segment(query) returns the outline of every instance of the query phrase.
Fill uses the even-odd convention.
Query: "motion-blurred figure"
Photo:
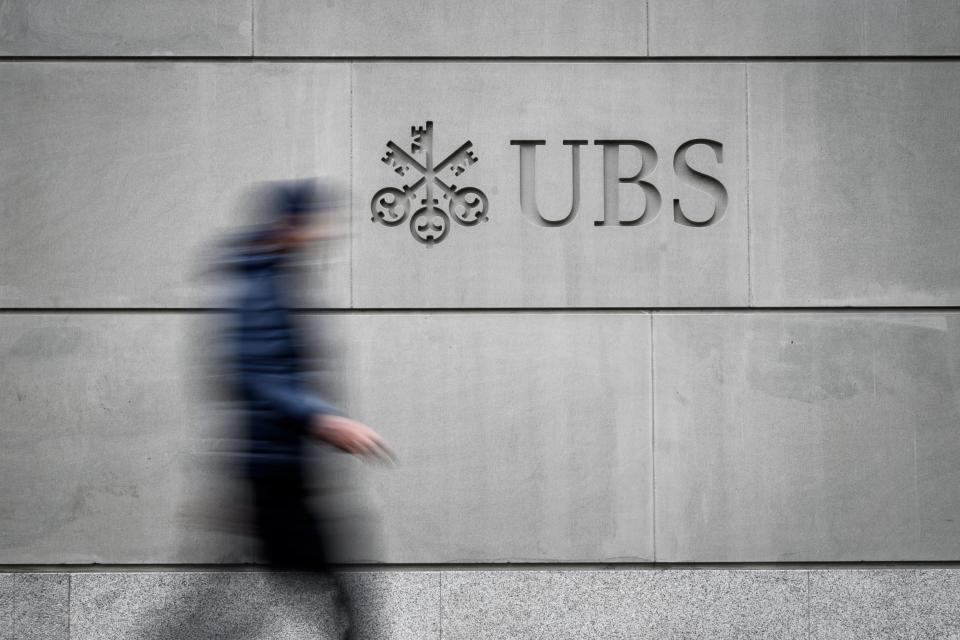
[[[386,443],[370,428],[345,416],[313,389],[308,369],[313,354],[306,353],[307,340],[292,307],[296,298],[296,258],[301,251],[314,242],[337,233],[334,211],[342,205],[337,188],[318,180],[275,183],[264,187],[257,204],[264,221],[255,231],[233,242],[226,260],[232,292],[221,357],[239,414],[242,446],[241,460],[242,474],[248,484],[252,510],[251,519],[264,558],[274,567],[321,574],[318,578],[332,582],[341,612],[348,623],[344,638],[354,638],[354,615],[347,590],[330,568],[336,560],[333,537],[324,515],[312,508],[308,463],[313,445],[324,442],[350,454],[390,458]]]

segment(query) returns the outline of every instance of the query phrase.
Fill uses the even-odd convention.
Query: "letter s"
[[[713,197],[716,203],[712,214],[704,221],[693,221],[685,215],[680,205],[679,198],[674,198],[674,222],[685,226],[702,227],[715,224],[722,219],[727,208],[728,196],[727,190],[718,179],[692,168],[687,161],[686,154],[689,149],[696,145],[705,145],[712,149],[719,165],[723,163],[723,144],[707,139],[694,139],[686,142],[678,148],[673,160],[674,170],[679,180],[686,182]]]

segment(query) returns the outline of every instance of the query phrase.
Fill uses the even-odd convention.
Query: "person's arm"
[[[329,414],[318,414],[311,423],[310,432],[312,436],[348,453],[374,456],[395,462],[395,458],[385,441],[372,429],[366,425],[346,417]]]
[[[303,387],[286,375],[247,370],[243,374],[245,390],[251,398],[265,403],[278,413],[291,421],[306,425],[316,414],[344,416],[340,410]]]
[[[289,377],[275,374],[247,371],[244,376],[247,392],[251,398],[264,402],[277,412],[294,422],[305,425],[306,432],[312,437],[325,442],[348,453],[375,456],[392,460],[393,456],[384,440],[373,430],[364,424],[346,417],[335,407],[291,381]]]
[[[302,380],[303,376],[293,373],[275,373],[264,361],[272,365],[288,356],[294,347],[285,343],[293,341],[292,327],[288,317],[288,311],[279,304],[274,281],[261,282],[263,299],[257,301],[249,300],[241,310],[241,323],[242,331],[239,342],[248,349],[241,348],[241,383],[249,399],[265,404],[292,423],[299,425],[311,436],[349,453],[380,456],[388,459],[392,457],[386,444],[378,434],[364,424],[345,417],[342,412],[309,390]]]
[[[258,277],[248,277],[245,283],[248,293],[242,297],[236,312],[236,365],[244,395],[255,402],[264,404],[287,421],[306,426],[315,414],[343,414],[339,410],[310,391],[304,383],[304,376],[289,365],[296,349],[290,313],[281,303],[276,276],[266,275]]]

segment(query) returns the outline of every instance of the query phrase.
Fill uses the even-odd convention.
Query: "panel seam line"
[[[960,55],[953,54],[937,55],[881,55],[859,56],[816,55],[798,56],[701,56],[692,55],[682,56],[633,55],[627,56],[576,56],[564,55],[542,56],[353,56],[319,55],[309,56],[259,55],[254,61],[249,54],[236,55],[110,55],[0,55],[0,63],[41,63],[45,62],[68,63],[155,63],[164,62],[187,63],[207,62],[218,63],[242,63],[261,62],[313,64],[319,62],[351,63],[356,62],[381,63],[388,64],[398,62],[452,64],[467,62],[510,63],[522,63],[533,64],[546,62],[627,64],[641,62],[662,63],[666,64],[696,62],[707,64],[722,64],[744,62],[767,62],[788,64],[803,63],[813,63],[818,64],[827,62],[855,64],[901,62],[911,63],[954,62],[960,61]]]
[[[746,221],[747,243],[746,251],[748,296],[747,307],[753,307],[752,282],[752,254],[751,209],[751,186],[750,163],[750,117],[749,74],[749,63],[744,63],[745,83],[745,140],[746,172]]]
[[[646,0],[645,32],[646,34],[646,55],[649,59],[650,53],[650,21],[651,23],[650,14],[650,0]]]
[[[350,202],[348,214],[349,218],[349,230],[350,234],[348,255],[349,265],[349,308],[354,308],[354,246],[355,240],[354,217],[354,137],[353,133],[354,115],[354,85],[355,63],[351,62],[349,66],[350,84],[350,102],[349,141],[350,145],[349,160],[349,182]]]
[[[68,639],[72,638],[72,615],[73,611],[72,594],[72,574],[68,572],[67,577],[68,596],[67,601],[67,637]]]
[[[656,517],[657,513],[656,502],[656,460],[655,437],[655,424],[656,420],[655,411],[655,349],[653,325],[655,313],[651,311],[649,318],[650,368],[650,427],[651,431],[650,442],[651,478],[651,516],[653,561],[657,562],[657,538]]]
[[[445,307],[315,307],[305,306],[292,308],[292,312],[306,314],[413,314],[424,313],[449,314],[631,314],[664,313],[689,315],[704,314],[742,314],[758,315],[775,313],[782,314],[955,314],[960,313],[960,306],[863,306],[825,307],[821,306],[683,307]],[[0,309],[0,315],[68,315],[141,314],[145,315],[196,314],[213,314],[230,312],[230,307],[13,307]]]
[[[444,563],[379,563],[337,565],[337,571],[365,573],[378,572],[404,573],[409,572],[526,571],[606,571],[613,570],[660,571],[666,568],[676,571],[697,570],[777,570],[791,572],[855,571],[864,569],[898,571],[946,570],[960,572],[960,561],[904,560],[897,561],[879,560],[853,561],[845,560],[800,561],[656,562],[528,562],[496,561]],[[184,573],[207,572],[230,573],[275,573],[268,565],[246,564],[109,564],[89,563],[67,564],[0,564],[0,576],[27,573],[81,575],[89,573],[103,574],[124,573]]]

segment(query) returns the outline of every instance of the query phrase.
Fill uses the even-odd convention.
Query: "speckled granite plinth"
[[[0,640],[63,640],[69,638],[68,615],[69,587],[70,575],[61,573],[0,573]]]
[[[345,623],[335,604],[335,591],[329,582],[303,575],[263,572],[147,572],[143,573],[85,573],[72,575],[71,637],[80,640],[134,639],[139,640],[211,640],[253,640],[262,638],[274,640],[339,639]],[[343,581],[357,612],[355,622],[365,638],[394,638],[398,640],[427,640],[439,638],[439,594],[440,578],[438,572],[357,572],[344,575]]]
[[[680,638],[810,640],[956,640],[960,639],[960,568],[806,569],[491,569],[486,570],[364,571],[345,573],[344,581],[357,604],[357,618],[365,639],[429,640],[538,639],[668,640]],[[254,571],[170,571],[132,572],[0,573],[0,640],[141,640],[170,639],[288,640],[336,638],[340,626],[331,590],[305,576]]]

